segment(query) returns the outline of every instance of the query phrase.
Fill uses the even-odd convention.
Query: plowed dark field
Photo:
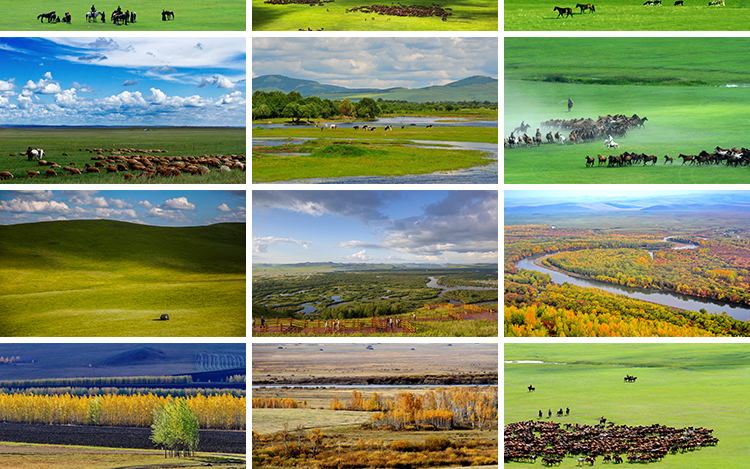
[[[118,427],[72,426],[12,423],[0,423],[0,441],[46,444],[95,446],[119,448],[154,449],[154,444],[149,438],[151,434],[151,428]],[[199,430],[200,437],[199,452],[246,454],[246,431]]]

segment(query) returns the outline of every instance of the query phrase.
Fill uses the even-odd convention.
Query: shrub
[[[417,449],[413,443],[409,441],[403,440],[399,440],[391,443],[390,442],[389,449],[395,451],[403,452],[414,451]]]
[[[451,445],[451,441],[446,438],[434,437],[428,437],[424,443],[424,449],[431,451],[443,451]]]

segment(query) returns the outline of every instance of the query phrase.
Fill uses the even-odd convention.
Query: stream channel
[[[427,174],[396,176],[357,176],[333,178],[321,178],[301,179],[286,181],[273,181],[279,184],[498,184],[498,144],[477,142],[438,141],[422,140],[413,140],[417,144],[412,146],[426,149],[435,148],[449,148],[467,150],[478,150],[484,153],[486,159],[491,160],[491,164],[453,171],[438,172]],[[347,128],[356,125],[391,125],[400,127],[402,123],[407,126],[421,126],[432,124],[436,127],[464,126],[469,127],[497,127],[497,121],[479,121],[455,119],[448,121],[426,117],[421,118],[409,117],[393,117],[366,121],[342,123],[337,124],[339,128]],[[281,145],[285,143],[300,144],[308,138],[289,139],[289,138],[274,137],[266,138],[252,139],[252,145]],[[252,128],[294,128],[299,126],[284,124],[254,124]],[[304,153],[289,152],[273,156],[304,156]],[[433,145],[450,145],[439,147]]]
[[[718,314],[724,311],[733,318],[745,321],[750,320],[750,309],[738,305],[734,305],[719,301],[689,296],[677,293],[611,284],[572,276],[566,273],[556,271],[534,264],[535,260],[548,255],[525,258],[515,263],[518,268],[549,274],[555,284],[562,284],[566,282],[572,285],[583,287],[593,287],[613,293],[625,295],[632,298],[689,311],[698,311],[703,308],[710,313]]]

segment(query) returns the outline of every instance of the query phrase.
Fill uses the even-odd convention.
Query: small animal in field
[[[684,1],[682,0],[678,0],[674,2],[674,6],[684,6]]]
[[[577,3],[576,8],[580,8],[580,12],[581,14],[585,12],[587,10],[591,10],[592,13],[595,12],[595,8],[593,4],[578,4]]]
[[[566,18],[574,15],[573,14],[572,8],[570,8],[554,7],[553,11],[557,11],[558,13],[558,18],[566,14]]]

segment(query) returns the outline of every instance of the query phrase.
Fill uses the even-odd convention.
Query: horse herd
[[[541,458],[543,464],[549,466],[561,464],[565,457],[577,458],[578,465],[588,464],[592,466],[600,455],[604,462],[622,463],[624,454],[629,463],[647,463],[661,461],[668,453],[686,452],[718,444],[719,440],[711,435],[713,430],[701,427],[673,428],[658,424],[647,426],[616,425],[602,418],[598,425],[573,424],[567,423],[563,425],[552,421],[525,421],[508,424],[504,428],[504,462],[535,462],[537,458]]]
[[[744,147],[738,150],[736,147],[729,149],[725,149],[718,146],[710,153],[704,150],[697,154],[688,155],[680,153],[676,158],[682,159],[681,167],[686,164],[695,166],[710,165],[718,165],[722,164],[733,167],[742,166],[748,166],[750,163],[750,149]],[[596,158],[585,155],[586,161],[585,167],[601,166],[606,164],[607,167],[620,167],[631,166],[642,162],[644,166],[650,162],[652,166],[656,164],[658,159],[656,155],[647,155],[644,153],[632,153],[627,151],[619,155],[608,155],[610,156],[598,155]],[[675,158],[665,154],[663,165],[672,164]]]
[[[624,137],[630,129],[643,128],[648,117],[641,118],[636,114],[630,117],[621,114],[608,116],[599,116],[595,122],[592,118],[584,119],[573,119],[569,120],[559,119],[545,121],[541,123],[534,137],[530,137],[526,133],[531,126],[527,124],[523,124],[513,130],[509,136],[505,138],[505,148],[513,148],[524,144],[528,147],[535,145],[539,146],[544,142],[565,144],[569,142],[573,144],[595,141],[604,138],[606,147],[619,147],[612,137]],[[546,135],[545,140],[542,139],[541,129],[560,129],[553,134],[550,130]],[[563,135],[559,131],[569,131],[568,136]],[[524,133],[520,136],[513,135],[517,133]]]
[[[113,24],[121,24],[136,23],[137,14],[128,10],[124,11],[124,13],[118,5],[118,9],[112,12],[110,19]],[[47,13],[43,13],[37,16],[42,24],[46,18],[49,23],[57,23],[61,22],[71,24],[72,18],[69,12],[65,12],[64,16],[58,16],[55,10]],[[93,9],[85,14],[86,22],[92,22],[96,23],[99,18],[101,23],[105,23],[105,12]],[[174,19],[174,12],[171,10],[163,10],[161,14],[163,22],[169,19]]]

